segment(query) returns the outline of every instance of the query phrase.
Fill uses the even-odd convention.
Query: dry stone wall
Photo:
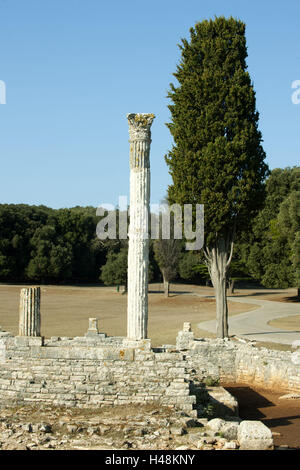
[[[217,380],[259,385],[266,388],[295,392],[300,392],[300,368],[297,353],[268,350],[230,340],[194,339],[190,328],[186,328],[178,334],[177,345],[166,345],[161,348],[151,349],[146,340],[144,348],[127,347],[123,337],[107,337],[102,333],[75,338],[54,338],[45,341],[40,337],[14,337],[8,333],[0,332],[0,402],[4,405],[44,402],[55,405],[86,407],[123,404],[158,402],[162,405],[173,406],[193,416],[197,416],[197,394],[205,378],[209,376]],[[228,401],[227,408],[234,414],[234,405]],[[214,402],[226,402],[226,397],[221,399],[215,396]]]
[[[0,399],[3,404],[16,404],[40,402],[69,406],[88,407],[120,404],[158,402],[163,405],[172,405],[191,414],[197,398],[190,393],[190,383],[182,353],[158,353],[151,351],[123,347],[121,342],[114,339],[107,338],[97,341],[89,341],[86,337],[72,340],[48,341],[43,344],[41,338],[3,336],[0,340]]]
[[[270,350],[265,348],[257,348],[251,343],[242,343],[232,340],[204,339],[202,340],[194,340],[189,342],[186,356],[186,360],[189,365],[193,375],[200,380],[208,376],[214,377],[222,381],[252,384],[258,386],[268,389],[287,390],[295,392],[300,392],[300,375],[299,352]],[[182,334],[180,339],[182,343]]]

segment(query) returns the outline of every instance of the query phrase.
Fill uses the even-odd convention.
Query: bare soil
[[[274,392],[269,390],[264,390],[251,385],[240,384],[224,383],[223,385],[231,394],[237,398],[239,405],[239,415],[242,419],[253,420],[261,420],[273,433],[273,437],[275,446],[286,445],[291,448],[300,450],[300,399],[279,399],[279,397],[285,395],[288,391],[278,391]]]
[[[296,295],[292,295],[292,292],[291,295],[281,295],[283,294],[271,295],[272,294],[259,298],[262,298],[266,300],[282,302],[287,303],[298,303],[300,306],[300,298]]]
[[[273,327],[290,331],[295,331],[299,332],[300,330],[300,315],[293,315],[295,316],[291,316],[280,318],[275,319],[267,323],[270,324],[268,325],[273,326]]]

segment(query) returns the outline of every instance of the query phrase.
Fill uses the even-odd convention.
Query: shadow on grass
[[[296,303],[300,303],[300,297],[298,296],[294,296],[292,297],[284,297],[282,300],[282,302],[289,302]]]
[[[265,335],[272,334],[270,335],[283,334],[281,333],[287,334],[291,334],[300,333],[300,331],[298,330],[277,330],[277,329],[273,331],[259,332],[245,333],[241,334],[244,336],[261,335]]]
[[[173,290],[169,292],[169,297],[174,297],[179,295],[188,294],[193,294],[193,292],[189,291],[173,291]],[[163,289],[159,290],[153,290],[151,289],[147,291],[149,292],[147,293],[152,294],[162,294],[164,293]]]

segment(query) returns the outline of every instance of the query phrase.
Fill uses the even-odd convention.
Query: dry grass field
[[[82,336],[87,330],[89,317],[99,317],[99,330],[109,335],[126,336],[126,322],[127,296],[117,292],[115,288],[96,286],[91,287],[81,286],[58,286],[46,285],[41,287],[41,299],[42,333],[45,337],[58,336]],[[214,336],[197,328],[197,323],[215,318],[215,302],[213,296],[213,289],[199,286],[176,284],[171,286],[171,293],[169,298],[164,298],[161,284],[150,284],[149,289],[149,328],[148,335],[152,340],[152,345],[157,346],[163,344],[174,344],[178,332],[182,327],[183,321],[190,321],[196,336]],[[0,284],[0,326],[6,331],[18,334],[18,321],[19,295],[22,285],[12,285]],[[254,309],[254,305],[229,302],[229,315],[234,315]],[[194,293],[207,295],[207,298],[196,297]]]
[[[280,318],[275,319],[267,323],[269,324],[269,325],[282,330],[293,331],[299,331],[300,319],[300,315],[293,315],[295,316],[291,316]]]

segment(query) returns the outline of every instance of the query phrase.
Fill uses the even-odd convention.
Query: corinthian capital
[[[150,129],[155,115],[153,114],[140,113],[136,114],[132,113],[126,115],[129,123],[129,133],[131,141],[138,140],[151,140],[151,133]]]

